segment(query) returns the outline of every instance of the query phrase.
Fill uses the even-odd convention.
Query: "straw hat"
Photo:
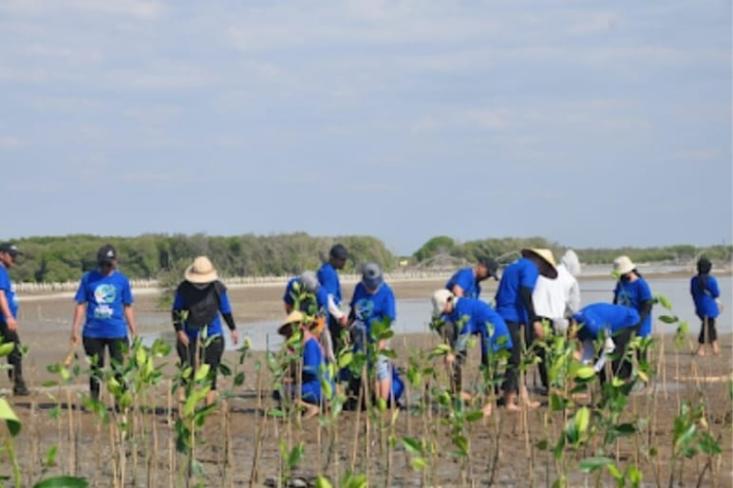
[[[287,335],[288,332],[291,331],[294,325],[303,323],[305,320],[305,315],[301,312],[297,310],[293,310],[287,317],[285,321],[278,329],[278,334],[283,335]]]
[[[195,284],[201,284],[208,283],[218,280],[218,273],[207,256],[198,256],[186,270],[184,274],[185,280]]]
[[[624,255],[616,258],[613,263],[613,271],[620,275],[624,275],[633,271],[636,267],[629,257]]]
[[[544,265],[540,267],[540,273],[547,278],[553,279],[557,278],[557,273],[555,260],[552,251],[549,249],[531,248],[533,249],[525,249],[521,250],[521,255],[526,258],[526,257],[535,256],[539,258]]]
[[[437,317],[441,316],[444,312],[445,307],[448,302],[453,299],[454,296],[452,292],[446,289],[439,289],[434,292],[432,298],[433,312],[433,316]]]

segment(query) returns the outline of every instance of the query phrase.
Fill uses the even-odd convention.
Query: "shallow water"
[[[690,323],[690,334],[696,336],[699,330],[699,321],[694,313],[694,305],[689,293],[689,278],[664,278],[649,281],[653,294],[664,294],[673,304],[673,312],[664,311],[660,306],[656,306],[653,311],[655,317],[666,314],[673,314]],[[398,319],[393,326],[396,334],[421,333],[430,332],[429,325],[431,310],[430,299],[398,299],[397,308]],[[273,350],[279,347],[281,340],[276,332],[279,321],[259,321],[240,324],[240,337],[249,337],[255,350]],[[604,301],[611,302],[615,282],[610,279],[581,280],[582,304],[587,304]],[[722,333],[733,332],[730,314],[732,309],[731,277],[722,277],[718,279],[721,290],[721,300],[724,305],[724,310],[719,320],[718,331]],[[138,318],[142,325],[159,325],[168,321],[167,314],[148,313]],[[655,332],[662,334],[675,333],[675,327],[655,320]],[[152,342],[157,336],[174,341],[173,332],[143,334],[145,341]],[[237,348],[232,344],[227,332],[225,336],[228,351]]]

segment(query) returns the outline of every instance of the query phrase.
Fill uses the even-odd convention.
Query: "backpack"
[[[184,281],[178,287],[177,292],[181,297],[184,303],[183,309],[189,312],[185,322],[188,326],[200,328],[207,326],[216,318],[220,307],[220,296],[226,289],[223,283],[217,280],[201,290],[188,281]]]

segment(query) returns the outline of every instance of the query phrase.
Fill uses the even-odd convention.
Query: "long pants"
[[[707,317],[703,317],[702,319],[700,331],[698,339],[699,344],[711,343],[717,341],[717,332],[715,324],[715,318]]]
[[[123,354],[128,344],[127,338],[99,338],[83,337],[83,344],[86,355],[90,358],[92,366],[92,373],[90,377],[90,392],[93,399],[98,400],[100,392],[100,385],[99,381],[100,371],[104,366],[105,360],[105,347],[108,350],[112,364],[121,364],[123,361]]]
[[[203,341],[199,342],[194,338],[190,338],[187,346],[183,345],[180,341],[177,341],[177,350],[181,365],[185,367],[190,365],[194,372],[198,364],[202,361],[210,367],[209,374],[211,381],[211,390],[217,390],[217,374],[225,348],[223,336],[219,335],[206,340],[211,342],[204,348]]]
[[[628,345],[634,335],[634,328],[626,328],[613,337],[616,346],[613,355],[617,358],[612,361],[612,371],[613,375],[621,379],[628,379],[631,375],[633,366],[630,360],[626,357],[626,353]],[[600,379],[603,384],[607,380],[604,367],[600,373]]]
[[[4,321],[0,323],[0,335],[2,338],[3,342],[11,342],[15,344],[13,351],[7,356],[7,361],[12,367],[8,372],[9,378],[18,386],[24,385],[22,370],[22,360],[21,343],[17,331],[10,331],[7,327],[7,325]]]
[[[522,347],[524,343],[523,330],[523,325],[515,322],[507,321],[506,324],[511,337],[512,343],[511,355],[508,362],[505,378],[501,389],[506,393],[517,393],[519,389],[519,370],[521,363]]]

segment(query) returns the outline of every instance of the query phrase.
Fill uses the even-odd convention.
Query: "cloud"
[[[55,1],[51,2],[43,0],[5,0],[0,6],[0,10],[10,14],[38,16],[70,12],[80,14],[125,15],[144,20],[153,20],[159,17],[163,10],[162,4],[156,1],[148,0],[77,0]]]
[[[14,136],[0,135],[0,149],[11,149],[19,147],[23,144],[20,139]]]

